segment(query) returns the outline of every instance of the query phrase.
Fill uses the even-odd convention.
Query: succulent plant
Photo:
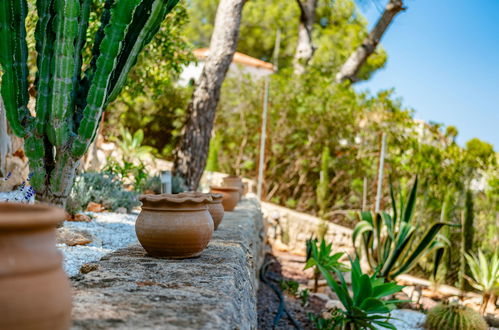
[[[357,257],[365,256],[372,271],[379,270],[379,276],[391,280],[403,273],[410,271],[422,257],[431,253],[441,251],[445,246],[446,241],[439,231],[448,223],[436,222],[431,225],[422,236],[417,232],[417,227],[413,215],[416,202],[418,180],[417,176],[408,196],[407,203],[400,197],[400,207],[397,207],[393,186],[390,181],[390,191],[393,213],[364,211],[360,212],[360,222],[355,226],[352,237]],[[436,271],[441,258],[441,252],[436,260],[434,267]]]
[[[91,8],[93,0],[36,0],[38,19],[35,34],[37,61],[37,70],[34,88],[36,95],[36,116],[32,115],[28,109],[29,94],[28,45],[26,41],[26,19],[28,12],[27,0],[13,1],[0,1],[0,64],[3,71],[1,92],[5,105],[7,118],[14,133],[25,140],[25,150],[30,162],[30,169],[34,174],[31,182],[37,193],[37,198],[46,202],[63,205],[69,195],[80,159],[93,141],[105,107],[117,97],[124,85],[128,73],[136,62],[139,54],[155,35],[166,15],[180,0],[106,0],[101,18],[101,25],[94,38],[91,57],[86,61],[83,57]]]
[[[482,316],[477,312],[465,306],[453,303],[440,303],[428,312],[425,324],[425,328],[429,330],[487,330],[488,326]]]

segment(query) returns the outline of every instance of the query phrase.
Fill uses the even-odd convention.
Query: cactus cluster
[[[477,312],[465,306],[453,303],[441,303],[428,312],[425,324],[425,328],[429,330],[487,330],[488,326],[482,316]]]
[[[84,154],[95,137],[105,107],[117,97],[124,85],[128,73],[135,63],[140,52],[153,38],[165,17],[180,0],[106,0],[102,14],[99,29],[94,37],[91,58],[84,60],[83,56],[92,4],[92,0],[36,0],[36,8],[38,19],[35,34],[37,61],[37,71],[33,89],[29,90],[28,51],[25,22],[28,11],[27,0],[0,1],[0,64],[3,72],[1,91],[11,129],[17,135],[25,139],[25,150],[30,162],[30,169],[33,173],[32,183],[37,191],[37,196],[46,197],[48,202],[63,203],[69,194],[79,160]],[[36,116],[28,110],[29,95],[33,90],[36,94]]]

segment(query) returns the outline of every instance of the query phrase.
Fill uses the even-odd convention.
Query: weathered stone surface
[[[98,269],[73,279],[74,290],[73,329],[255,329],[257,325],[256,295],[258,283],[257,277],[259,265],[262,261],[263,220],[259,206],[255,200],[242,200],[234,212],[227,212],[220,227],[215,233],[208,247],[199,258],[182,260],[168,260],[149,257],[139,244],[112,253],[98,262]]]
[[[313,236],[317,237],[321,231],[325,231],[324,237],[326,241],[332,243],[334,251],[344,251],[349,253],[353,253],[352,230],[348,228],[329,222],[325,221],[313,216],[295,211],[270,203],[262,203],[262,210],[269,227],[267,233],[268,238],[273,247],[278,247],[285,248],[293,253],[305,255],[306,240]],[[327,223],[327,228],[323,227]]]
[[[70,229],[62,227],[57,229],[56,234],[56,240],[57,244],[65,244],[69,246],[86,245],[92,242],[93,238],[91,234],[84,230],[78,230]]]

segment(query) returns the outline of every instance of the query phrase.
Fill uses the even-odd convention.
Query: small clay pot
[[[223,200],[224,195],[219,193],[211,193],[211,196],[212,200],[207,203],[209,211],[212,217],[214,222],[215,229],[216,231],[218,227],[222,221],[224,215],[224,211]]]
[[[55,227],[65,219],[65,213],[62,209],[38,204],[34,205],[11,203],[0,203],[0,329],[39,329],[56,330],[69,329],[71,324],[71,309],[72,301],[69,281],[61,266],[62,256],[56,247]]]
[[[162,194],[160,195],[142,195],[139,198],[142,203],[142,210],[137,219],[135,227],[137,236],[140,243],[150,256],[182,259],[195,257],[199,256],[208,244],[212,236],[214,229],[214,223],[206,204],[211,198],[206,196],[196,197],[192,196],[168,194]]]
[[[235,208],[239,200],[240,194],[240,188],[236,187],[217,187],[213,186],[209,188],[211,188],[211,192],[217,194],[223,194],[223,197],[222,204],[225,211],[233,211]]]
[[[230,175],[223,178],[223,182],[222,186],[229,187],[238,187],[240,191],[239,199],[240,201],[244,193],[244,184],[242,180],[239,176],[231,175]]]
[[[220,224],[223,218],[224,214],[224,208],[222,204],[223,194],[204,193],[198,192],[184,192],[176,195],[183,196],[187,196],[200,197],[205,196],[210,198],[206,203],[209,212],[214,222],[214,230],[216,230]]]

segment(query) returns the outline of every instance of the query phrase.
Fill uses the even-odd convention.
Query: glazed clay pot
[[[224,214],[224,208],[222,204],[223,198],[223,194],[194,192],[184,192],[176,195],[180,196],[187,196],[200,197],[205,196],[209,198],[209,199],[206,203],[209,212],[214,222],[214,228],[216,231],[223,218]]]
[[[70,285],[68,279],[61,266],[62,256],[56,247],[55,227],[65,219],[65,212],[61,209],[43,205],[34,205],[11,203],[0,203],[0,329],[31,329],[50,330],[69,329],[71,322],[71,306],[72,302]]]
[[[239,176],[230,175],[223,178],[223,183],[222,185],[226,187],[237,187],[240,189],[240,193],[239,200],[241,199],[244,193],[244,184],[242,180]]]
[[[170,194],[162,194],[160,195],[142,195],[139,198],[143,205],[142,210],[137,219],[135,227],[137,236],[140,243],[151,256],[158,257],[177,258],[179,259],[186,258],[198,257],[208,244],[212,236],[214,229],[214,223],[212,218],[208,211],[206,203],[210,198],[206,196],[195,197]]]
[[[223,196],[222,204],[225,211],[233,211],[235,208],[239,200],[240,194],[240,188],[236,187],[215,187],[213,186],[209,188],[211,188],[211,192],[215,194],[222,194]]]

